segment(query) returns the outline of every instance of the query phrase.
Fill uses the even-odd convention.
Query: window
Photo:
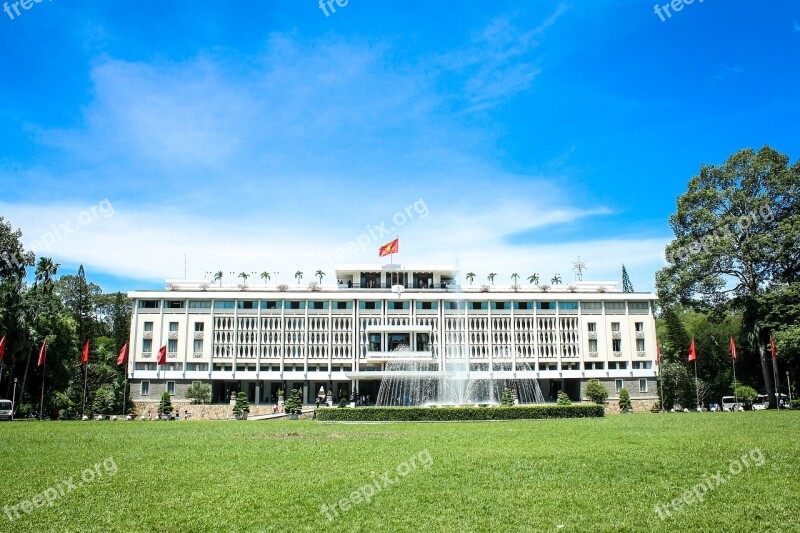
[[[282,307],[282,302],[278,301],[270,300],[268,301],[261,301],[261,308],[263,309],[274,310],[281,309]]]
[[[204,323],[202,322],[195,322],[194,325],[194,331],[197,332],[203,332],[204,330]]]
[[[596,332],[597,330],[597,326],[596,322],[589,322],[587,325],[589,333],[590,332]]]
[[[483,310],[487,309],[487,302],[470,302],[470,309],[475,310]]]
[[[492,302],[492,309],[499,310],[506,310],[510,308],[509,303],[510,302]]]
[[[644,332],[644,323],[642,322],[635,322],[635,331],[638,332]]]
[[[202,300],[204,301],[189,301],[189,308],[192,309],[210,309],[211,307],[211,301],[207,300]]]
[[[137,362],[134,366],[135,371],[136,370],[145,370],[143,371],[157,370],[156,363],[147,363]]]
[[[317,301],[313,301],[308,303],[309,309],[318,310],[323,310],[328,308],[328,302]]]
[[[153,330],[153,322],[144,322],[144,332],[152,332]]]
[[[169,322],[169,332],[178,332],[178,322]]]
[[[368,339],[368,351],[381,351],[381,335],[378,333],[370,333]]]
[[[335,309],[341,310],[352,309],[352,306],[353,302],[349,301],[338,301],[340,302],[335,302]]]
[[[373,310],[380,309],[380,302],[372,301],[363,301],[359,302],[359,309],[369,310]]]
[[[187,363],[187,371],[208,371],[208,363]]]
[[[252,310],[257,308],[257,302],[255,301],[243,301],[239,300],[241,301],[237,301],[237,308],[240,309]]]
[[[618,322],[612,322],[611,325],[611,331],[614,332],[620,332],[620,323]]]
[[[598,352],[598,343],[597,339],[589,339],[588,343],[589,347],[589,352]]]
[[[194,353],[199,353],[203,352],[203,339],[196,339],[194,340],[193,349]]]
[[[140,300],[139,303],[139,308],[142,309],[157,309],[159,301],[157,300]]]
[[[410,308],[409,307],[409,302],[405,301],[391,301],[389,302],[388,303],[388,309],[398,310],[402,310]]]
[[[446,302],[445,303],[445,309],[451,310],[455,310],[464,309],[465,307],[465,302],[461,301],[448,301]]]
[[[233,309],[234,307],[234,301],[230,300],[219,300],[214,302],[214,309]]]
[[[185,306],[185,301],[181,300],[180,301],[172,300],[165,300],[163,303],[163,307],[166,309],[183,309]]]
[[[531,302],[515,302],[514,304],[514,308],[516,309],[523,310],[527,310],[532,309],[532,307]]]
[[[297,301],[287,301],[286,304],[286,309],[294,310],[298,310],[305,309],[305,302]]]
[[[628,306],[630,310],[642,310],[646,311],[649,310],[649,302],[630,302],[629,301]]]
[[[621,339],[612,339],[612,351],[615,352],[620,352],[622,351],[621,344]]]
[[[635,369],[648,369],[652,368],[652,362],[648,361],[634,361],[632,364],[632,368]]]
[[[146,353],[151,352],[152,352],[152,339],[143,339],[142,344],[142,351]]]
[[[619,393],[623,387],[623,380],[619,379],[616,379],[615,382],[615,391]]]
[[[417,301],[416,303],[416,307],[417,309],[428,310],[438,309],[438,302],[427,302]]]
[[[149,395],[149,381],[142,381],[140,384],[140,394],[141,396],[145,396]]]
[[[636,350],[639,352],[644,352],[645,350],[645,340],[643,339],[637,339],[636,342]]]
[[[551,310],[555,309],[555,302],[543,302],[539,301],[541,302],[536,302],[536,309],[539,310]]]
[[[558,306],[560,310],[577,310],[578,306],[577,302],[559,302]]]
[[[605,304],[606,310],[625,310],[625,302],[606,302]]]
[[[581,309],[587,311],[598,311],[602,309],[602,303],[600,302],[581,302]]]
[[[167,381],[166,384],[166,388],[167,392],[171,395],[175,395],[175,382],[173,381]]]
[[[640,379],[639,382],[639,392],[644,393],[648,392],[647,391],[647,380],[645,379]]]
[[[167,349],[168,353],[176,353],[178,348],[177,347],[178,343],[176,339],[171,339],[167,341]]]

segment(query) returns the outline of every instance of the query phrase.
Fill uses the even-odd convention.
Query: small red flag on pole
[[[166,344],[159,349],[157,356],[157,363],[158,365],[162,365],[166,364]]]
[[[117,364],[119,365],[125,363],[127,359],[128,343],[126,342],[122,348],[120,352],[117,360]]]
[[[770,342],[772,359],[776,359],[777,357],[777,352],[775,344],[772,336],[770,333]]]
[[[82,365],[88,363],[90,346],[90,342],[91,341],[87,340],[83,348],[82,357],[80,363]]]
[[[39,353],[38,363],[37,366],[41,366],[45,364],[46,354],[46,345],[47,339],[45,338],[41,347]]]
[[[731,336],[730,341],[730,349],[733,360],[737,360],[737,355],[735,342],[733,336]]]
[[[692,339],[689,350],[689,356],[688,360],[691,362],[696,360],[697,356],[695,344],[695,340],[693,339]]]
[[[4,337],[0,340],[0,360],[3,360],[5,352],[6,342],[6,336],[2,336]]]

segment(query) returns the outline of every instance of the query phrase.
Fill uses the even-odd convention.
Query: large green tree
[[[796,281],[800,266],[800,161],[792,165],[787,156],[765,146],[757,152],[747,148],[733,155],[722,165],[702,165],[699,174],[689,181],[687,192],[677,198],[677,212],[669,218],[675,239],[666,246],[667,266],[656,274],[656,283],[662,304],[712,307],[727,304],[743,313],[743,329],[750,349],[758,352],[764,383],[773,404],[775,399],[771,365],[765,346],[769,334],[758,312],[758,298],[776,286]]]

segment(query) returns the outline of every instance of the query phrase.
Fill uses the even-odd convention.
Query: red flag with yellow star
[[[399,252],[399,238],[398,238],[382,246],[379,250],[379,257],[385,257],[383,256],[394,254]]]

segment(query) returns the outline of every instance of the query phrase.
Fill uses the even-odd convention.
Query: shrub
[[[173,407],[171,403],[171,397],[168,391],[164,391],[161,398],[159,405],[159,412],[169,415],[172,411]]]
[[[622,411],[631,410],[631,402],[629,394],[626,388],[623,387],[620,391],[619,398],[619,406]]]
[[[565,406],[572,405],[572,403],[568,395],[563,391],[561,391],[558,395],[557,405],[561,406]]]
[[[549,405],[501,407],[440,407],[436,408],[412,407],[404,407],[349,409],[322,408],[317,411],[317,420],[324,421],[394,421],[398,422],[429,421],[492,420],[514,420],[604,417],[604,406],[584,404],[567,406]]]
[[[250,405],[246,393],[242,392],[238,392],[233,409],[233,412],[238,414],[245,413],[249,413],[250,409]]]
[[[752,387],[745,385],[737,385],[735,389],[738,400],[744,402],[751,403],[758,397],[758,392]]]
[[[791,408],[794,409],[800,409],[800,399],[793,399],[790,403]]]
[[[510,407],[514,405],[513,396],[511,389],[506,386],[503,390],[501,400],[501,406],[506,407]]]
[[[288,414],[300,414],[302,410],[302,401],[299,389],[292,389],[289,397],[285,403],[285,412]]]
[[[200,382],[195,382],[187,389],[185,397],[190,400],[197,403],[204,403],[210,400],[211,396],[211,387],[209,384]]]
[[[113,412],[114,402],[113,395],[101,387],[95,393],[92,405],[92,412],[99,414],[108,415]]]
[[[585,393],[586,398],[595,403],[603,405],[606,403],[608,396],[608,389],[600,383],[597,379],[590,379],[587,383]]]

